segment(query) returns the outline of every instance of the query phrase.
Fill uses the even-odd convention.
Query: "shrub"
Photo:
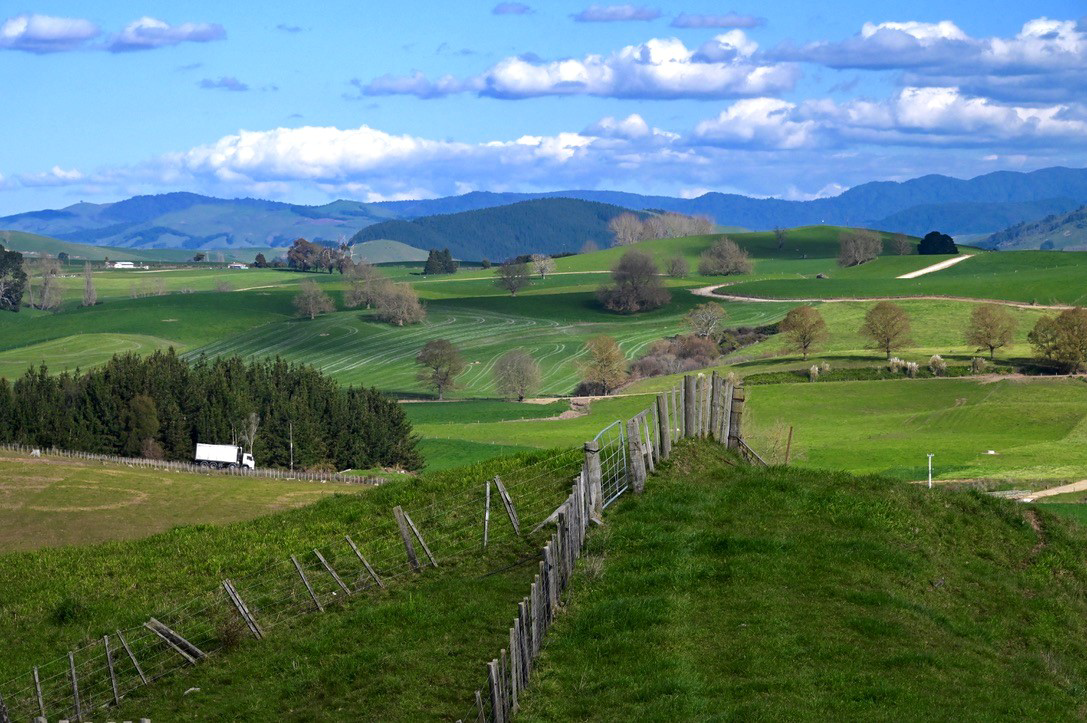
[[[687,372],[713,365],[720,357],[719,347],[712,339],[691,334],[658,341],[652,344],[646,354],[631,365],[631,374],[642,378]]]
[[[947,364],[940,355],[936,354],[930,358],[928,365],[931,372],[936,376],[943,376],[946,374]]]
[[[727,238],[721,238],[708,250],[699,256],[698,270],[700,274],[708,276],[747,274],[753,270],[753,265],[748,254],[734,242]]]
[[[905,370],[907,375],[911,378],[916,378],[919,370],[919,364],[915,362],[907,362],[905,366]]]
[[[897,357],[891,357],[887,363],[888,369],[895,374],[899,373],[906,367],[906,362]]]
[[[979,357],[974,357],[971,363],[971,372],[974,374],[980,374],[985,372],[988,363],[984,359]]]
[[[820,369],[818,365],[812,365],[809,370],[809,381],[814,382],[818,381],[820,374]]]
[[[820,365],[820,371],[823,373],[827,373],[831,371],[831,366],[829,362],[823,361]]]

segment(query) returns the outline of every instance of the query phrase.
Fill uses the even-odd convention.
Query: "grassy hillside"
[[[552,630],[529,692],[522,697],[520,720],[832,720],[946,719],[950,715],[975,720],[1073,718],[1087,703],[1087,616],[1087,574],[1081,562],[1087,530],[1042,511],[973,493],[948,491],[838,473],[733,467],[709,444],[695,452],[677,454],[662,475],[650,479],[644,496],[624,500],[595,537],[572,585],[572,603]]]
[[[1087,206],[1063,213],[1055,213],[1037,221],[1023,222],[992,235],[985,240],[985,245],[1001,250],[1022,250],[1035,249],[1081,251],[1087,250]]]
[[[62,252],[68,254],[74,262],[81,262],[85,260],[98,261],[108,258],[115,261],[124,260],[152,262],[180,262],[192,260],[193,252],[185,249],[134,249],[92,245],[72,242],[26,232],[9,230],[0,232],[0,243],[10,250],[20,251],[31,255],[48,254],[55,256]],[[244,250],[226,250],[222,252],[226,261],[234,261],[251,262],[257,253],[278,254],[283,249],[262,248],[258,247]]]

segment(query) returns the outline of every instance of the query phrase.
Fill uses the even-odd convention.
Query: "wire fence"
[[[42,448],[12,443],[0,443],[0,451],[16,452],[38,457],[44,456],[100,462],[144,469],[157,469],[198,474],[207,474],[302,481],[331,482],[359,485],[379,485],[387,481],[383,477],[353,475],[340,472],[298,471],[273,468],[261,468],[253,469],[237,466],[218,468],[187,462],[125,457],[54,448]]]
[[[489,685],[476,694],[475,708],[466,720],[506,721],[516,708],[516,696],[528,683],[533,661],[569,581],[592,520],[600,520],[604,509],[630,490],[642,491],[647,471],[670,454],[671,443],[683,436],[712,436],[734,448],[739,446],[739,414],[743,401],[742,391],[714,376],[712,380],[701,376],[686,379],[684,386],[659,395],[654,404],[633,419],[610,424],[587,445],[583,459],[573,452],[551,455],[528,464],[508,465],[501,476],[461,488],[418,493],[410,508],[394,507],[393,514],[306,550],[296,550],[226,580],[208,580],[186,600],[133,614],[127,625],[100,631],[101,637],[82,640],[68,652],[0,684],[0,723],[47,717],[87,720],[115,707],[130,693],[211,656],[229,651],[248,636],[260,639],[301,619],[376,591],[408,582],[426,568],[454,567],[458,561],[484,554],[489,543],[510,545],[540,554],[540,569],[529,595],[519,603],[509,648],[488,665]],[[687,419],[709,418],[717,404],[732,421],[728,435],[715,414],[716,426],[686,424]],[[532,544],[533,533],[550,523],[556,529],[542,550]],[[492,504],[492,482],[502,503]],[[497,525],[505,509],[510,525]],[[539,519],[531,533],[522,531]]]

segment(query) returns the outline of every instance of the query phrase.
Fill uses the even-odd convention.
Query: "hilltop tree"
[[[686,259],[681,256],[677,256],[670,259],[666,266],[666,273],[673,278],[682,278],[688,276],[690,269],[689,264]]]
[[[872,348],[880,350],[886,353],[889,360],[893,351],[907,346],[913,342],[909,337],[911,329],[908,315],[902,307],[891,302],[884,301],[878,303],[867,312],[865,319],[860,329],[860,334],[870,339]]]
[[[610,336],[603,335],[592,338],[585,344],[588,360],[580,367],[584,387],[599,389],[605,396],[620,385],[627,379],[626,360],[616,340]]]
[[[606,309],[621,313],[636,313],[656,309],[668,303],[672,297],[663,286],[659,277],[659,271],[651,256],[642,252],[633,250],[625,253],[612,270],[612,284],[603,286],[597,292],[598,299]]]
[[[204,252],[198,252],[193,255],[192,261],[197,263],[204,262],[208,255]],[[108,258],[106,260],[108,263]]]
[[[508,398],[515,398],[518,402],[522,401],[539,387],[541,375],[538,362],[527,352],[521,349],[514,349],[502,355],[495,364],[493,375],[496,387],[501,394]]]
[[[14,251],[8,251],[0,244],[0,310],[19,312],[27,281],[22,254]]]
[[[375,314],[377,318],[397,326],[403,326],[422,322],[426,317],[426,312],[413,288],[407,284],[394,284],[383,280],[375,286]]]
[[[1055,317],[1041,317],[1028,335],[1028,340],[1039,356],[1057,363],[1063,369],[1071,373],[1087,370],[1087,309],[1080,307],[1074,307],[1063,311]]]
[[[466,364],[457,348],[450,341],[443,339],[435,339],[427,342],[417,356],[416,361],[422,368],[418,374],[419,381],[435,389],[439,401],[443,400],[445,393],[455,388],[456,384],[456,378],[466,369]]]
[[[307,316],[312,320],[322,314],[335,311],[335,304],[329,295],[325,292],[313,280],[305,280],[300,285],[300,290],[294,299],[294,305],[300,316]]]
[[[528,267],[525,263],[514,260],[508,260],[500,265],[495,273],[495,285],[507,291],[513,296],[531,283]]]
[[[698,270],[700,274],[710,276],[744,274],[751,273],[753,266],[748,253],[732,240],[722,237],[708,250],[699,256]]]
[[[721,323],[728,316],[726,311],[719,303],[707,302],[692,308],[684,317],[685,324],[690,328],[692,333],[699,337],[708,338],[716,336]]]
[[[94,282],[90,263],[86,261],[84,269],[84,283],[83,300],[82,305],[85,307],[94,306],[97,302],[97,294]]]
[[[1017,327],[1017,322],[1006,307],[996,304],[978,304],[973,309],[965,333],[965,342],[990,350],[991,361],[995,356],[995,349],[1011,344]]]
[[[784,333],[789,347],[798,352],[802,353],[804,359],[807,360],[809,353],[826,340],[828,336],[826,323],[818,310],[810,306],[799,306],[790,310],[779,326],[780,331]]]
[[[554,272],[556,267],[555,261],[549,256],[542,254],[532,254],[531,259],[532,267],[535,272],[541,279],[545,279],[548,274]]]
[[[951,236],[937,231],[931,231],[923,237],[918,247],[918,253],[922,255],[942,255],[947,254],[951,255],[958,254],[958,249]]]
[[[838,264],[843,267],[847,267],[859,265],[875,259],[882,253],[882,237],[878,232],[860,229],[842,234],[840,238],[840,247],[838,259]]]

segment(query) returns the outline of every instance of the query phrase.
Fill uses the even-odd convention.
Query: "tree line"
[[[287,467],[293,462],[299,468],[363,469],[380,466],[414,469],[423,464],[410,423],[397,403],[372,388],[344,388],[312,367],[273,359],[247,362],[239,358],[199,358],[192,364],[180,359],[172,349],[141,357],[130,353],[115,356],[103,366],[90,371],[50,375],[46,366],[30,369],[13,383],[0,378],[0,440],[41,447],[56,447],[94,453],[192,461],[196,443],[240,444],[253,453],[259,467]]]

